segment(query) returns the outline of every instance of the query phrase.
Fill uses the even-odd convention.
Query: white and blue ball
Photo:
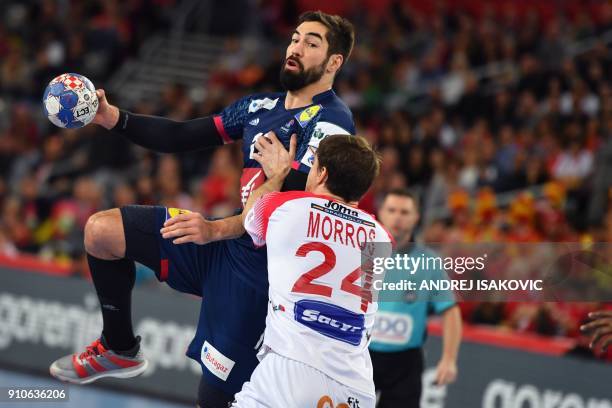
[[[51,81],[45,90],[43,98],[43,105],[48,118],[54,125],[63,128],[80,128],[90,123],[96,115],[99,103],[95,91],[95,87],[89,79],[81,75],[72,73],[67,73],[58,76]]]

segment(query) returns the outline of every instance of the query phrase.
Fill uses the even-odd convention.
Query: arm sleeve
[[[121,110],[118,123],[112,130],[124,136],[134,143],[151,150],[164,153],[176,153],[200,150],[222,145],[224,142],[217,128],[214,117],[212,116],[180,122],[160,117],[135,114]]]
[[[126,137],[136,144],[155,151],[165,153],[176,153],[200,150],[218,146],[235,141],[242,138],[243,128],[249,114],[249,107],[252,97],[246,97],[240,99],[223,109],[220,114],[186,121],[174,121],[166,118],[136,114],[121,110],[118,123],[112,130]]]
[[[257,111],[257,101],[253,100],[255,96],[254,95],[242,98],[236,101],[222,110],[219,114],[215,116],[215,125],[225,143],[229,143],[242,138],[245,125],[246,124],[251,113]]]

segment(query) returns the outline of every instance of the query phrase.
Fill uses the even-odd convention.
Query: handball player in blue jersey
[[[203,367],[197,402],[202,407],[227,407],[257,365],[256,352],[262,341],[268,298],[266,249],[256,249],[244,229],[239,216],[212,221],[188,210],[153,206],[126,206],[96,213],[86,222],[84,242],[93,281],[101,306],[103,325],[101,336],[80,353],[63,357],[50,365],[51,374],[63,380],[83,384],[108,376],[126,378],[138,375],[146,369],[146,358],[140,350],[139,339],[133,332],[131,316],[131,294],[135,279],[134,260],[153,269],[158,279],[179,291],[203,297],[196,334],[186,353]],[[256,94],[239,99],[218,114],[183,122],[129,113],[109,104],[102,90],[97,90],[101,105],[93,122],[123,135],[136,144],[157,152],[176,153],[215,147],[243,139],[243,168],[241,194],[244,205],[250,193],[265,181],[265,172],[279,163],[262,161],[257,148],[265,143],[285,154],[291,143],[296,150],[295,160],[282,190],[303,190],[319,142],[330,134],[355,134],[351,112],[332,90],[334,78],[349,57],[354,43],[354,28],[346,19],[319,12],[307,12],[302,15],[291,37],[281,69],[280,80],[286,92]]]

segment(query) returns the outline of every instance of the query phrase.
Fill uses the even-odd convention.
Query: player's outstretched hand
[[[589,318],[594,319],[589,323],[585,324],[580,327],[581,331],[586,332],[592,332],[592,336],[590,346],[593,349],[601,345],[601,349],[604,353],[608,347],[612,345],[612,310],[608,311],[601,311],[589,313]]]
[[[96,92],[99,102],[99,106],[95,117],[92,122],[93,123],[100,125],[108,129],[112,129],[117,123],[119,119],[119,110],[116,106],[109,104],[106,98],[104,89],[97,89]]]
[[[447,385],[455,381],[457,376],[457,366],[455,362],[442,360],[438,364],[436,370],[436,374],[435,383],[439,386]]]
[[[176,238],[171,241],[175,244],[193,243],[201,245],[208,243],[212,240],[212,222],[204,219],[202,215],[196,212],[190,212],[177,215],[169,219],[165,222],[163,227],[160,231],[164,239],[169,239]]]
[[[274,132],[270,131],[262,137],[258,138],[255,143],[256,151],[253,156],[256,161],[261,165],[267,178],[272,179],[276,177],[285,178],[289,172],[296,153],[297,139],[295,134],[291,135],[289,150],[288,152],[276,136]]]

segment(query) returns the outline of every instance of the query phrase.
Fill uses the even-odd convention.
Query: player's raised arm
[[[219,146],[234,140],[226,134],[218,118],[211,116],[185,121],[176,121],[161,117],[136,114],[122,110],[107,101],[103,88],[96,91],[99,101],[99,107],[93,122],[107,129],[112,130],[126,137],[134,143],[157,152],[168,153],[178,153],[199,150]]]

